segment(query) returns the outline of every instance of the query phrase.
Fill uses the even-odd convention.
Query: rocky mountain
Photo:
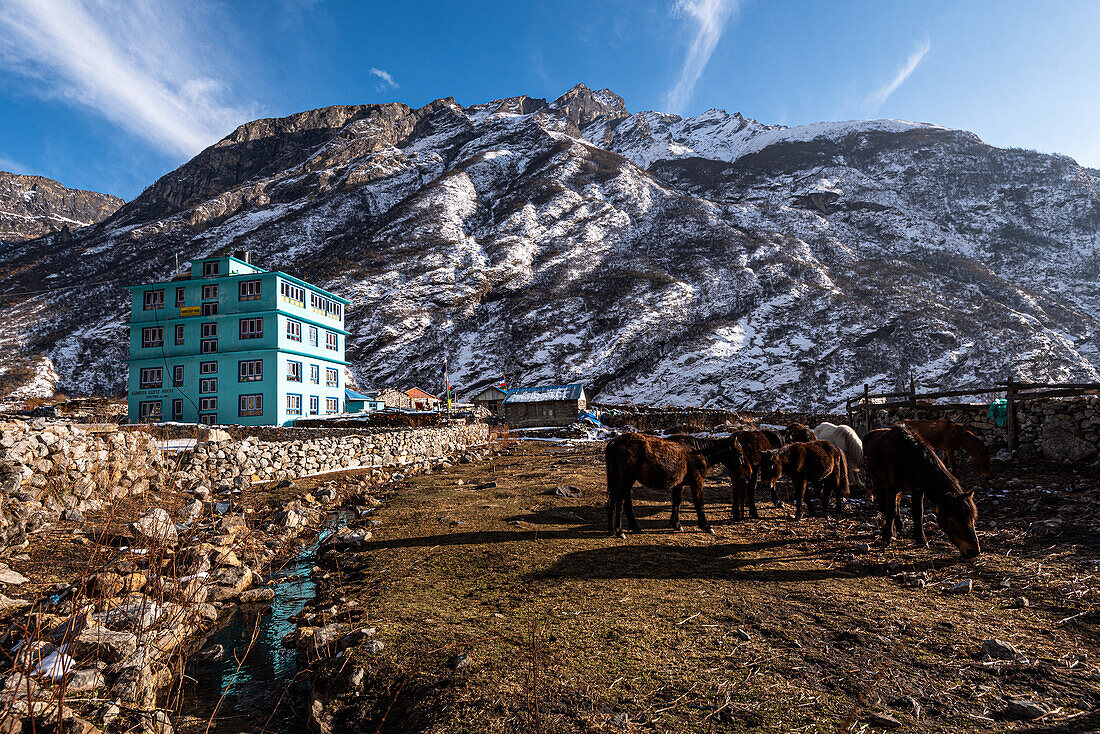
[[[465,107],[448,97],[416,110],[401,104],[341,106],[248,123],[160,180],[102,224],[80,230],[69,243],[48,235],[0,253],[0,292],[9,292],[10,327],[2,337],[9,366],[35,360],[37,382],[75,393],[123,391],[126,353],[126,284],[166,278],[184,260],[247,248],[257,264],[312,280],[350,299],[348,353],[360,385],[438,386],[441,363],[447,355],[453,384],[475,388],[507,374],[514,385],[583,380],[600,399],[680,404],[836,407],[868,383],[877,390],[916,377],[921,385],[964,386],[1006,377],[1100,380],[1100,177],[1069,158],[988,146],[971,133],[920,123],[879,119],[784,128],[714,109],[691,119],[655,112],[630,113],[619,95],[578,85],[553,102],[521,96]]]
[[[124,202],[121,198],[95,192],[67,188],[52,179],[38,176],[21,175],[0,171],[0,243],[22,242],[67,228],[71,230],[103,221],[121,207]]]

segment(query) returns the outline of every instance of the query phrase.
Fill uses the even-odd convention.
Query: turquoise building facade
[[[252,264],[247,252],[232,256],[198,260],[171,281],[126,287],[131,293],[128,405],[130,423],[168,421],[211,424],[289,425],[297,418],[340,413],[344,410],[346,331],[343,327],[347,300],[285,273],[264,270]]]

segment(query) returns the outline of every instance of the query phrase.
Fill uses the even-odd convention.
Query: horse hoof
[[[703,532],[713,536],[716,535],[715,530],[711,527],[705,527],[707,528],[703,528]]]
[[[625,539],[626,535],[624,531],[620,530],[621,531],[617,531],[614,535],[617,539]]]

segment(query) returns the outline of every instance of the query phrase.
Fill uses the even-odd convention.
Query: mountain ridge
[[[22,174],[0,171],[0,243],[20,242],[63,230],[83,227],[103,221],[114,213],[124,202],[119,197],[92,191],[69,188],[52,179],[43,176]]]
[[[921,123],[881,120],[780,127],[715,109],[689,119],[657,112],[632,113],[615,93],[578,85],[552,102],[522,95],[464,107],[448,97],[415,109],[398,103],[330,107],[246,124],[155,183],[111,218],[66,244],[49,237],[23,244],[0,257],[0,291],[24,291],[31,278],[104,283],[79,298],[54,296],[54,320],[40,318],[41,297],[17,299],[16,332],[4,338],[57,372],[57,386],[72,392],[118,392],[124,371],[124,295],[112,283],[138,283],[170,276],[177,254],[182,260],[248,248],[260,266],[287,270],[351,299],[348,352],[355,374],[388,384],[433,384],[447,355],[455,383],[475,387],[507,373],[523,383],[584,380],[605,398],[655,403],[837,407],[867,384],[890,388],[914,372],[924,384],[952,386],[1004,377],[1100,379],[1096,338],[1100,306],[1096,259],[1100,246],[1100,203],[1095,175],[1067,158],[985,145],[972,133]]]

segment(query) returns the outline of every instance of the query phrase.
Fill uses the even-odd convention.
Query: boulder
[[[137,636],[131,632],[111,630],[101,626],[87,627],[75,637],[73,649],[75,657],[81,660],[100,659],[109,663],[119,662],[133,654],[137,648]]]
[[[175,545],[178,541],[178,533],[174,522],[169,514],[161,508],[153,508],[143,518],[131,524],[131,528],[136,535],[151,545]]]

